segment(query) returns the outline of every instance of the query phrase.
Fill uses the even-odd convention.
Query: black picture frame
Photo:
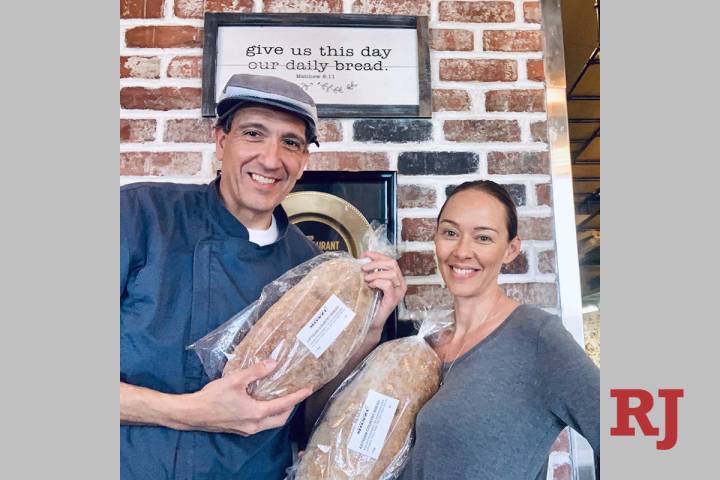
[[[387,226],[387,233],[388,239],[393,245],[397,245],[397,171],[315,171],[309,170],[304,172],[302,177],[298,180],[292,191],[318,191],[335,195],[353,204],[366,218],[370,223],[374,220]],[[384,204],[377,207],[377,213],[373,213],[373,209],[364,205],[364,196],[360,188],[364,186],[381,188]],[[344,184],[351,184],[358,186],[355,190],[343,188]]]
[[[204,46],[202,68],[202,117],[211,117],[215,115],[217,51],[218,27],[227,27],[262,26],[266,27],[281,26],[367,28],[392,28],[415,29],[417,33],[417,41],[419,100],[418,105],[366,105],[318,104],[318,116],[326,118],[428,118],[432,116],[428,16],[344,14],[304,14],[282,13],[272,14],[250,13],[213,13],[205,13],[204,22]]]

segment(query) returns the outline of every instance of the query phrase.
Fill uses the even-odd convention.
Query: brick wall
[[[506,185],[519,206],[522,255],[504,270],[499,280],[508,293],[519,300],[558,313],[558,302],[547,137],[539,1],[360,0],[121,0],[120,91],[120,183],[147,180],[186,182],[208,182],[219,166],[211,139],[211,122],[200,115],[203,12],[208,11],[398,14],[429,15],[433,115],[431,119],[334,119],[321,121],[321,148],[311,152],[310,170],[397,170],[398,178],[399,233],[402,241],[400,263],[410,285],[401,319],[423,299],[433,299],[443,305],[450,301],[435,267],[431,238],[437,213],[450,188],[466,180],[488,178]],[[556,442],[549,479],[569,478],[567,439]]]

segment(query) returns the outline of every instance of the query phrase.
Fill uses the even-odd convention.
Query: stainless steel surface
[[[554,220],[561,314],[564,325],[568,328],[579,343],[583,344],[582,311],[575,222],[575,211],[573,193],[573,182],[568,129],[565,74],[560,0],[542,0],[541,5],[545,43],[544,58],[545,66],[548,140],[550,152],[554,213]]]
[[[557,266],[561,315],[563,323],[580,345],[584,345],[580,275],[577,247],[575,209],[573,190],[573,182],[568,125],[565,66],[560,0],[541,0],[542,24],[544,35],[544,62],[546,85],[547,125],[552,181]],[[588,457],[588,443],[578,440],[576,432],[571,431],[570,437],[573,478],[577,480],[587,480],[594,479],[593,458],[591,450]]]
[[[573,479],[580,480],[596,480],[593,450],[586,440],[578,433],[571,429],[569,437],[571,458],[573,465],[572,471],[573,475]]]

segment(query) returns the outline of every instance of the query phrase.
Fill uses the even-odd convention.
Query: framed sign
[[[319,117],[430,117],[432,112],[427,17],[342,14],[269,14],[205,13],[202,89],[202,115],[208,117],[214,116],[215,106],[225,84],[231,75],[238,73],[265,74],[280,77],[298,84],[316,100]]]

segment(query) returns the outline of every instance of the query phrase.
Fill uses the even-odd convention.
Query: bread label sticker
[[[317,359],[329,348],[342,332],[351,322],[356,313],[349,309],[334,293],[303,328],[298,332],[297,337],[310,351]]]
[[[354,451],[377,460],[382,450],[393,419],[399,403],[397,399],[382,394],[370,389],[363,405],[354,420],[352,432],[348,441],[348,448]]]

